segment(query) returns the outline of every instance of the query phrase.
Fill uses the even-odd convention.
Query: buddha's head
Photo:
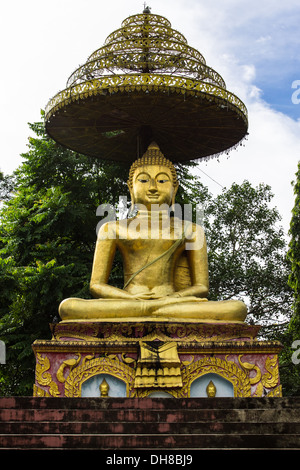
[[[144,205],[149,210],[154,203],[160,205],[165,204],[169,206],[175,203],[175,198],[178,187],[178,182],[175,168],[171,162],[164,157],[157,144],[153,142],[148,148],[144,155],[133,163],[130,169],[129,176],[128,185],[130,192],[132,206]]]

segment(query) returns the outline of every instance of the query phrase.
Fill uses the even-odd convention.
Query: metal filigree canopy
[[[165,156],[175,162],[206,158],[225,152],[239,144],[246,134],[248,125],[246,107],[235,95],[226,90],[225,82],[218,73],[206,65],[204,57],[195,49],[189,46],[184,36],[172,28],[167,18],[149,13],[149,9],[145,9],[143,13],[129,17],[123,21],[122,27],[108,36],[103,47],[95,51],[69,78],[66,89],[60,92],[49,101],[45,113],[45,124],[48,134],[59,143],[77,152],[103,159],[129,162],[139,157],[153,140],[157,142]]]

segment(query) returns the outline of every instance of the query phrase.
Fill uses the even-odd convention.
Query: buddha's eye
[[[138,179],[139,182],[144,183],[146,183],[150,180],[148,179]]]
[[[170,181],[167,179],[160,179],[156,181],[159,183],[164,183]]]

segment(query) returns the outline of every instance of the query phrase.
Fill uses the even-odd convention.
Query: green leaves
[[[298,165],[298,170],[296,174],[297,179],[294,185],[295,203],[294,207],[292,211],[292,217],[290,227],[290,232],[291,238],[289,246],[288,257],[291,263],[291,273],[289,279],[289,283],[292,288],[294,292],[294,311],[296,316],[300,318],[300,161]]]
[[[293,346],[300,338],[300,161],[298,164],[298,170],[296,174],[296,180],[293,184],[295,197],[295,203],[293,208],[289,234],[290,236],[289,249],[287,255],[287,260],[289,264],[290,270],[288,281],[290,287],[293,293],[293,302],[291,308],[293,315],[287,329],[283,334],[281,339],[285,346],[284,350],[281,356],[281,364],[282,376],[285,387],[289,394],[299,396],[300,390],[300,364],[293,362],[293,355],[294,351]]]
[[[0,381],[0,394],[10,394],[13,387],[13,394],[31,394],[34,381],[34,357],[31,345],[36,338],[46,339],[50,337],[49,323],[57,316],[59,303],[66,297],[74,296],[90,298],[88,289],[95,245],[97,224],[96,209],[100,203],[111,202],[120,194],[127,194],[127,186],[122,176],[128,173],[118,165],[109,165],[72,152],[58,145],[45,135],[43,123],[36,123],[29,126],[37,135],[29,139],[28,152],[22,155],[23,162],[10,179],[14,184],[12,197],[6,197],[2,206],[0,216],[0,282],[1,292],[0,315],[0,337],[7,345],[7,363],[0,371],[6,379]]]
[[[278,321],[283,322],[288,321],[291,302],[291,291],[287,283],[289,268],[286,258],[286,244],[283,231],[279,225],[280,217],[276,208],[272,208],[269,204],[273,196],[269,186],[261,184],[255,189],[247,180],[241,185],[234,184],[228,190],[224,189],[221,195],[211,201],[207,209],[207,215],[205,225],[208,242],[210,275],[210,290],[211,298],[217,300],[232,298],[244,300],[248,307],[248,321],[255,321],[261,324],[270,324]]]

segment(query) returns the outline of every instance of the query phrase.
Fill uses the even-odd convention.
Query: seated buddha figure
[[[248,314],[245,304],[240,300],[211,301],[207,300],[209,286],[207,252],[204,230],[199,224],[185,221],[177,217],[170,217],[170,208],[175,202],[175,197],[178,186],[176,171],[172,163],[165,158],[156,144],[152,143],[142,158],[133,163],[130,170],[128,183],[132,204],[137,210],[135,217],[103,223],[98,233],[93,263],[90,285],[91,299],[70,298],[63,300],[59,307],[59,313],[62,321],[144,321],[243,322]],[[123,289],[112,286],[108,282],[116,250],[120,251],[123,260],[124,282]]]

